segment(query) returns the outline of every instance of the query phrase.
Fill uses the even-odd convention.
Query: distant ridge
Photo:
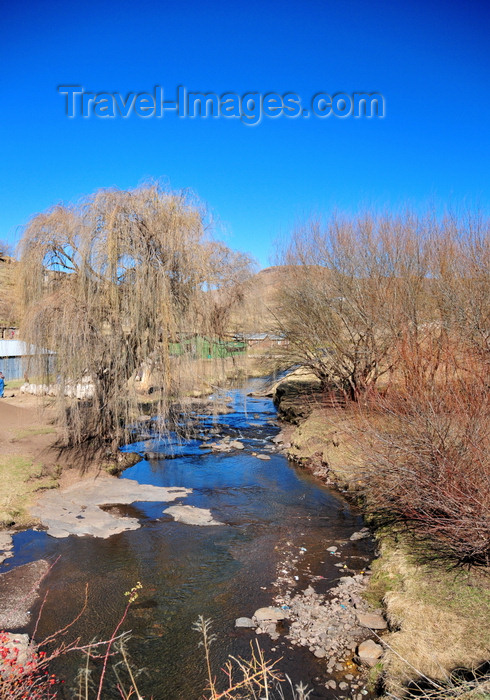
[[[279,290],[288,272],[288,266],[271,266],[260,271],[244,284],[244,303],[242,308],[234,315],[232,324],[236,331],[246,333],[261,333],[277,331],[278,327],[277,319],[280,315],[280,305],[278,295]]]

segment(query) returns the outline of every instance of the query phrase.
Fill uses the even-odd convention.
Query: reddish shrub
[[[405,391],[391,389],[385,396],[377,395],[371,397],[369,410],[363,414],[368,460],[365,497],[368,508],[381,522],[402,525],[409,528],[418,540],[431,545],[431,549],[461,563],[490,566],[490,440],[489,386],[473,378],[472,383],[454,375],[449,382],[422,381]]]

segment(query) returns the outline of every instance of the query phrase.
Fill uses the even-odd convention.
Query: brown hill
[[[277,318],[280,313],[280,307],[278,292],[288,272],[288,266],[273,266],[262,270],[246,282],[244,289],[244,305],[234,316],[232,325],[234,332],[255,333],[274,332],[278,328]]]
[[[15,326],[19,323],[16,285],[18,270],[18,262],[13,258],[7,255],[0,256],[0,326]]]

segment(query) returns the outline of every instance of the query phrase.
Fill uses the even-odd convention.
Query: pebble
[[[357,573],[349,568],[353,575],[341,575],[336,585],[324,593],[317,593],[311,584],[302,591],[294,591],[300,572],[303,578],[309,574],[302,555],[306,550],[305,546],[296,547],[292,541],[276,546],[276,550],[284,550],[277,569],[277,578],[273,585],[277,592],[273,600],[277,607],[262,608],[255,612],[253,622],[257,624],[256,634],[268,633],[274,642],[280,637],[276,627],[277,620],[288,619],[288,626],[282,637],[292,645],[305,647],[318,659],[324,659],[324,669],[329,675],[341,673],[340,683],[331,678],[325,684],[327,688],[339,689],[353,699],[359,693],[363,676],[356,670],[354,676],[352,657],[355,652],[362,658],[367,629],[361,622],[380,623],[380,618],[387,625],[381,615],[371,612],[362,594],[369,580],[369,572]],[[338,547],[333,545],[325,549],[331,555],[339,557]],[[346,573],[347,565],[338,561],[335,565]],[[324,577],[314,577],[309,573],[310,580],[319,580]]]

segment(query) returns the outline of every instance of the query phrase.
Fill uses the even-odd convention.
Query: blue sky
[[[264,267],[274,254],[274,243],[306,216],[336,208],[354,210],[360,206],[439,205],[468,203],[488,209],[490,202],[490,7],[486,2],[341,0],[168,2],[155,0],[82,2],[19,0],[3,4],[0,25],[0,239],[18,240],[29,217],[59,201],[70,201],[104,186],[132,187],[149,178],[165,178],[173,189],[190,188],[210,207],[229,246],[252,253]],[[180,119],[168,113],[164,118],[68,119],[58,85],[80,85],[95,92],[149,92],[158,84],[172,97],[180,84],[195,92],[298,93],[305,104],[317,92],[381,92],[386,99],[385,119],[287,118],[265,119],[257,126],[247,126],[238,119]]]

